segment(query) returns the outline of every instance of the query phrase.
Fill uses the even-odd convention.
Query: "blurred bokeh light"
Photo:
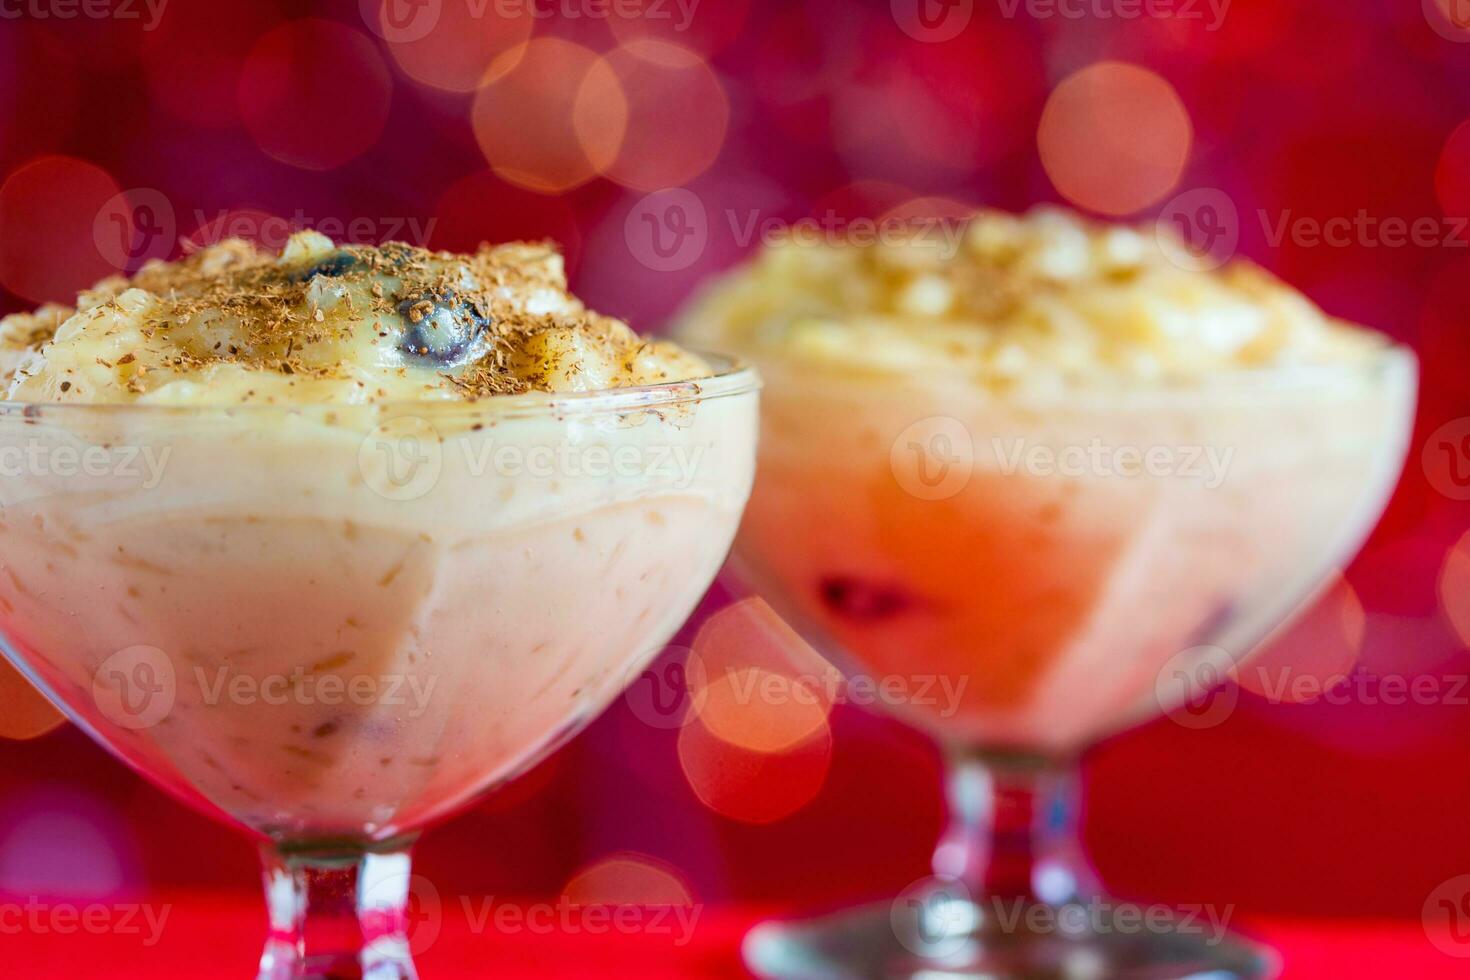
[[[1466,532],[1448,553],[1438,579],[1439,595],[1444,612],[1460,638],[1466,645],[1470,647],[1470,532]]]
[[[1042,115],[1037,138],[1041,162],[1060,193],[1075,205],[1109,215],[1129,215],[1161,200],[1177,185],[1190,154],[1193,130],[1186,107],[1171,85],[1156,73],[1139,66],[1104,61],[1076,72],[1053,89]]]
[[[538,38],[492,62],[486,83],[475,95],[472,112],[475,136],[492,170],[508,183],[547,194],[570,191],[606,171],[618,154],[628,128],[628,102],[612,68],[604,58],[579,44],[557,38]]]
[[[521,53],[535,26],[533,4],[497,5],[493,17],[485,6],[463,1],[414,6],[408,19],[399,21],[391,11],[401,7],[397,0],[366,0],[367,4],[377,6],[372,24],[387,41],[392,58],[410,78],[425,85],[452,92],[469,93],[481,85],[492,64],[500,74],[510,70]]]
[[[717,76],[699,55],[679,45],[657,40],[635,40],[619,47],[607,55],[607,63],[625,96],[627,108],[626,135],[613,162],[604,171],[615,182],[647,192],[685,184],[702,174],[712,165],[725,140],[729,117],[728,100]]]
[[[367,35],[329,20],[308,19],[289,22],[267,33],[251,49],[242,67],[239,85],[239,103],[244,124],[263,152],[282,162],[309,170],[331,170],[361,155],[378,141],[387,119],[393,87],[392,78],[377,47]]]
[[[113,178],[102,168],[83,160],[65,156],[43,156],[11,172],[0,186],[0,282],[9,290],[34,302],[69,297],[119,269],[108,262],[97,240],[97,216],[121,190]],[[131,227],[106,230],[131,238]]]
[[[580,870],[562,888],[562,896],[572,905],[685,906],[694,904],[695,898],[683,877],[671,866],[651,856],[631,853],[620,853],[596,860]]]
[[[28,682],[4,661],[0,659],[0,738],[23,740],[40,737],[63,723],[63,717]]]

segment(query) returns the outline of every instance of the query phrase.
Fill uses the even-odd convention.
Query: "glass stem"
[[[410,839],[375,845],[349,845],[299,846],[270,843],[263,848],[264,882],[271,930],[261,961],[259,980],[417,980],[408,937],[412,883]]]
[[[1080,841],[1077,767],[1074,763],[1033,756],[966,750],[951,753],[947,775],[949,825],[934,856],[934,873],[963,882],[973,899],[993,898],[1059,905],[1096,896],[1099,890],[1094,875],[1084,859]]]

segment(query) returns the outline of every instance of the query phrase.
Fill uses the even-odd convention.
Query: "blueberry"
[[[330,254],[325,258],[295,276],[297,281],[306,282],[318,276],[340,277],[362,265],[361,260],[349,252],[339,250]]]
[[[405,330],[400,346],[404,352],[414,358],[445,365],[454,364],[464,357],[490,324],[471,304],[459,300],[452,291],[402,300],[397,307],[398,312],[405,320]]]

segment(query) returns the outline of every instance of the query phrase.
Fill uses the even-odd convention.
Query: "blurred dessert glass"
[[[1087,868],[1077,841],[1076,756],[1103,736],[1170,710],[1190,724],[1210,723],[1200,699],[1355,552],[1379,515],[1400,471],[1414,406],[1415,358],[1370,332],[1330,320],[1297,293],[1245,262],[1205,271],[1166,233],[1091,225],[1057,210],[1039,210],[1023,218],[988,212],[965,224],[922,223],[867,243],[784,241],[709,289],[685,316],[683,338],[742,351],[765,377],[759,476],[736,548],[741,566],[781,609],[848,669],[890,689],[958,691],[957,698],[914,698],[899,709],[947,751],[951,825],[933,859],[934,876],[894,903],[808,923],[763,925],[747,941],[748,963],[765,976],[1240,977],[1268,973],[1268,957],[1233,939],[1208,943],[1180,928],[1128,929]]]

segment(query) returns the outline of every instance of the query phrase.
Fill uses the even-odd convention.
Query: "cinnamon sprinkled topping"
[[[27,401],[74,400],[85,387],[88,400],[272,401],[276,402],[471,399],[532,391],[584,390],[706,376],[709,369],[698,359],[667,343],[645,343],[622,322],[590,312],[568,292],[560,255],[550,242],[482,246],[474,255],[434,252],[400,243],[337,246],[323,236],[307,231],[293,237],[279,258],[236,240],[203,249],[175,263],[149,263],[131,281],[115,277],[82,294],[76,311],[59,307],[5,320],[13,349],[32,358],[18,370],[8,397]],[[85,375],[88,385],[61,388],[58,375],[74,371]]]

